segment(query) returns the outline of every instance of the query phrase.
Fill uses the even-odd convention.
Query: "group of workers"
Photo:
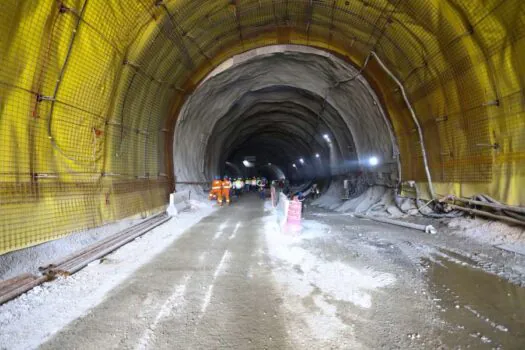
[[[224,201],[230,206],[232,196],[239,196],[244,192],[259,192],[261,199],[265,199],[265,189],[268,183],[265,177],[257,178],[256,177],[244,179],[240,178],[234,179],[230,179],[227,175],[222,179],[218,175],[213,180],[209,194],[209,199],[211,200],[216,199],[219,205],[222,206]]]

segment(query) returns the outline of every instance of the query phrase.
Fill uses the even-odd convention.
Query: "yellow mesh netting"
[[[172,185],[171,140],[178,109],[199,80],[225,59],[241,52],[267,45],[289,43],[313,46],[335,52],[360,67],[371,50],[375,51],[405,86],[423,128],[432,176],[439,194],[453,193],[467,196],[483,192],[509,204],[525,204],[525,122],[524,101],[525,3],[520,0],[426,0],[422,1],[378,0],[371,1],[293,0],[163,0],[2,0],[0,4],[0,232],[0,253],[31,245],[128,216],[162,209]],[[392,121],[400,147],[403,178],[424,183],[426,179],[415,126],[397,87],[373,59],[364,72],[381,97]]]

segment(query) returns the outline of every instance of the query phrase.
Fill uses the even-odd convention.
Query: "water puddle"
[[[478,264],[477,262],[470,258],[460,254],[447,249],[441,248],[439,248],[439,251],[445,255],[449,257],[451,257],[462,263],[462,265],[469,264],[467,265],[473,266],[477,266]]]
[[[443,320],[447,322],[446,332],[450,333],[444,335],[442,341],[451,348],[502,349],[525,349],[525,288],[517,286],[499,277],[471,267],[459,265],[453,262],[438,257],[435,262],[425,259],[422,264],[427,267],[427,274],[432,295]]]

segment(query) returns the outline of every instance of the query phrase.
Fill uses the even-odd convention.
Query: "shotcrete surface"
[[[283,52],[257,52],[255,56],[248,59],[234,61],[201,84],[186,102],[179,116],[174,138],[174,157],[175,171],[178,181],[202,181],[218,171],[222,155],[230,153],[229,142],[248,136],[255,129],[248,127],[239,132],[238,125],[254,120],[259,123],[268,122],[273,123],[275,127],[296,133],[297,140],[327,146],[321,135],[322,129],[329,132],[340,159],[366,158],[373,154],[386,162],[395,162],[396,147],[388,119],[380,107],[379,100],[358,69],[331,55],[321,55],[318,50],[302,48],[285,47]],[[308,124],[312,124],[318,135],[310,135]],[[299,117],[291,118],[292,113]],[[261,107],[261,103],[270,104]]]

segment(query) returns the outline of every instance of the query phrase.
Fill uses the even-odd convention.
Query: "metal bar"
[[[44,271],[49,269],[55,267],[66,264],[68,262],[85,254],[99,246],[106,244],[115,240],[129,233],[129,231],[134,229],[139,228],[155,219],[164,215],[164,213],[157,215],[129,228],[107,238],[103,240],[97,242],[81,250],[68,255],[57,261],[46,264],[39,268],[40,271]]]
[[[2,281],[0,281],[0,295],[4,294],[13,289],[17,286],[21,284],[25,284],[26,279],[34,278],[35,276],[29,273],[24,273],[24,274],[17,276],[13,278]]]
[[[35,287],[49,280],[51,278],[47,276],[41,276],[43,277],[36,278],[32,280],[5,294],[1,295],[0,296],[0,305],[1,305],[17,297]]]
[[[91,257],[96,255],[100,252],[105,250],[109,247],[117,245],[138,232],[144,232],[145,229],[147,232],[157,225],[159,221],[167,217],[163,215],[154,220],[149,221],[144,225],[139,226],[139,225],[133,227],[133,230],[127,230],[124,234],[120,235],[115,239],[110,240],[93,246],[87,247],[89,248],[86,252],[71,259],[67,261],[62,264],[52,267],[48,270],[51,275],[58,272],[68,272],[70,268],[79,264],[84,261],[88,261],[88,263],[95,260]]]
[[[524,207],[520,207],[504,205],[497,204],[493,203],[474,200],[464,198],[454,197],[454,199],[468,204],[476,205],[493,208],[494,209],[503,210],[507,210],[512,211],[518,213],[525,214],[525,209]]]
[[[460,210],[469,213],[473,215],[485,216],[486,217],[495,219],[508,222],[509,223],[525,226],[525,222],[520,220],[515,219],[510,217],[489,213],[485,211],[474,209],[464,207],[452,204],[448,205],[453,209]]]
[[[131,228],[109,238],[103,241],[99,242],[73,254],[69,255],[58,262],[49,264],[44,267],[40,267],[39,270],[43,271],[44,275],[39,277],[29,274],[23,274],[12,279],[0,282],[0,296],[0,305],[15,298],[33,288],[51,279],[56,273],[63,272],[71,274],[78,271],[93,261],[98,259],[110,253],[171,219],[163,213],[155,216]]]
[[[171,217],[167,217],[153,225],[148,227],[141,231],[106,249],[92,256],[88,259],[77,264],[69,269],[68,272],[72,274],[79,271],[93,261],[98,259],[104,256],[109,254],[119,248],[135,239],[144,234],[170,220],[171,220]]]
[[[64,260],[59,264],[55,264],[49,268],[49,272],[53,274],[53,270],[60,270],[58,271],[67,270],[67,266],[72,266],[78,262],[84,260],[88,258],[99,251],[104,249],[108,246],[115,244],[123,240],[133,234],[151,226],[152,224],[156,223],[157,219],[149,220],[124,231],[119,234],[115,235],[109,239],[102,241],[90,246],[85,249],[78,255],[73,255],[69,260]]]

